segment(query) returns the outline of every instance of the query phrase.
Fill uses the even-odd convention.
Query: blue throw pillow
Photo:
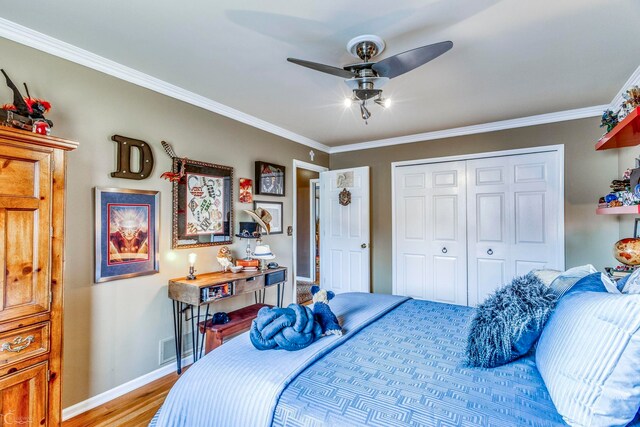
[[[480,305],[470,325],[466,352],[468,365],[475,367],[496,367],[507,363],[528,353],[542,331],[544,325],[555,305],[556,296],[533,272],[527,275],[515,278],[512,282],[497,291]]]
[[[544,329],[536,348],[536,364],[559,414],[571,425],[578,426],[625,425],[634,419],[640,405],[640,320],[640,295],[616,294],[598,291],[571,292],[562,298]]]
[[[589,275],[582,278],[577,282],[570,288],[565,292],[562,298],[566,297],[571,294],[579,292],[608,292],[602,280],[602,273],[598,272]]]

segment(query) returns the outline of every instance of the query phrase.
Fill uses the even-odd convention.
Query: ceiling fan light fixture
[[[364,121],[365,119],[365,123],[371,116],[371,114],[365,105],[365,101],[363,101],[360,105],[361,116]]]
[[[388,108],[391,107],[392,103],[391,99],[389,98],[384,98],[380,97],[376,99],[375,98],[375,103],[379,105],[384,108]]]
[[[354,101],[352,98],[346,97],[345,98],[343,102],[345,108],[349,108],[353,105]]]

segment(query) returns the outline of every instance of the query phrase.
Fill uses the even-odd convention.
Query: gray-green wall
[[[196,160],[235,167],[234,191],[235,223],[251,219],[240,211],[253,205],[238,203],[238,177],[254,178],[254,161],[261,160],[287,166],[286,198],[259,196],[260,200],[284,201],[284,228],[292,224],[293,158],[309,162],[309,148],[218,115],[4,39],[0,39],[0,63],[17,85],[27,82],[33,96],[45,98],[54,105],[48,117],[54,121],[53,134],[80,142],[79,149],[69,154],[65,245],[63,407],[85,400],[159,368],[159,341],[173,336],[171,303],[167,296],[167,280],[186,275],[188,252],[198,253],[197,270],[201,272],[220,270],[216,257],[219,246],[171,251],[171,183],[159,178],[161,172],[170,170],[171,165],[160,144],[163,139],[172,144],[177,154]],[[96,186],[156,190],[161,191],[160,274],[97,284],[93,283],[94,226],[92,189]],[[151,178],[139,181],[111,178],[109,174],[115,169],[115,143],[109,139],[114,133],[148,141],[155,155],[155,168]],[[286,233],[265,238],[277,257],[276,261],[285,266],[292,266],[292,239]],[[216,303],[216,311],[227,311],[253,302],[253,295]],[[0,104],[13,100],[10,90],[0,83]],[[232,249],[238,257],[244,255],[244,243],[236,239]],[[315,163],[328,166],[328,155],[316,151]],[[285,301],[291,301],[291,275]],[[268,302],[275,302],[274,289],[268,293]]]
[[[331,169],[337,169],[361,166],[371,166],[372,287],[374,292],[391,293],[392,281],[391,162],[430,158],[559,144],[565,144],[565,201],[566,267],[582,264],[591,263],[600,268],[614,263],[611,253],[612,244],[618,239],[619,233],[618,219],[614,216],[599,216],[595,214],[598,197],[607,193],[611,179],[618,175],[618,154],[616,149],[597,153],[594,149],[595,141],[600,137],[599,120],[594,118],[466,136],[335,154],[331,155]]]

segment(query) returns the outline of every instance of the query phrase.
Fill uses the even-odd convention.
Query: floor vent
[[[175,337],[171,337],[161,340],[159,343],[159,364],[162,365],[172,362],[176,362],[175,341]],[[183,336],[182,345],[182,356],[183,358],[192,354],[192,344],[191,340],[192,334],[189,332]]]

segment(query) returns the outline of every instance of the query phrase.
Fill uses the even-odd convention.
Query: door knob
[[[441,251],[442,251],[442,253],[446,254],[448,251],[446,247],[443,247]]]
[[[365,243],[361,244],[361,248],[364,249],[368,248],[367,247],[367,245],[368,244]]]
[[[488,255],[493,255],[493,251],[492,249],[488,249],[487,252]]]

